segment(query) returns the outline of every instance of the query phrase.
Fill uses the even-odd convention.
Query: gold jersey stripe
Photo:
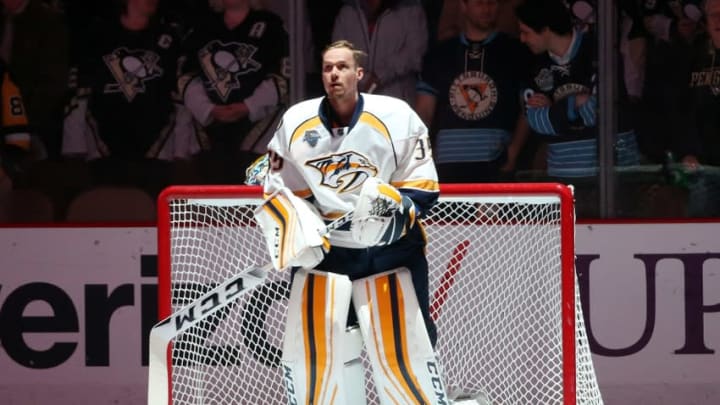
[[[366,111],[363,111],[360,116],[358,120],[374,128],[388,140],[388,142],[391,142],[391,138],[388,130],[386,125],[378,118],[374,115]]]
[[[424,191],[439,192],[439,184],[436,180],[420,179],[419,180],[401,181],[391,182],[392,185],[397,188],[409,188],[422,190]]]
[[[297,139],[299,137],[305,134],[306,131],[317,126],[322,124],[321,120],[320,120],[319,116],[315,116],[305,121],[296,128],[293,132],[288,145],[288,150],[291,149],[292,145]]]

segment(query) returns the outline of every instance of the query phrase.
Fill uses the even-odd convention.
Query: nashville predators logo
[[[322,177],[321,184],[324,186],[336,189],[338,193],[348,192],[359,188],[367,178],[376,176],[378,169],[370,162],[368,158],[356,152],[351,151],[332,155],[312,160],[306,162],[307,165],[316,169],[320,172]]]
[[[209,82],[210,87],[218,94],[223,101],[227,101],[229,94],[235,89],[240,87],[239,77],[246,74],[262,69],[262,64],[253,58],[258,48],[252,45],[244,43],[232,43],[226,44],[216,40],[209,43],[198,52],[200,64]]]
[[[456,115],[466,120],[478,120],[487,117],[494,109],[497,103],[498,97],[497,87],[493,79],[483,72],[477,71],[468,71],[457,77],[451,86],[449,92],[449,100],[452,108]]]
[[[153,52],[145,50],[130,50],[123,47],[115,50],[110,54],[103,56],[103,60],[115,79],[115,83],[107,84],[103,90],[107,93],[111,93],[122,92],[130,103],[139,93],[144,93],[146,89],[145,83],[150,80],[157,78],[163,75],[163,70],[159,65],[160,59],[159,55]]]

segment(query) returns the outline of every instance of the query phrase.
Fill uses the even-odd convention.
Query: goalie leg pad
[[[353,281],[353,302],[357,311],[358,319],[373,370],[373,376],[378,395],[383,405],[400,403],[419,404],[449,404],[442,379],[439,363],[436,359],[417,300],[409,271],[405,268],[401,268]]]
[[[346,339],[346,322],[350,304],[352,285],[347,276],[332,273],[301,269],[295,274],[291,289],[283,348],[282,362],[289,403],[322,405],[329,404],[364,404],[364,394],[361,398],[363,402],[357,402],[359,398],[352,398],[347,392],[346,376],[354,377],[357,372],[357,364],[353,363],[353,353],[358,358],[360,351],[357,339]],[[350,365],[346,371],[345,363]],[[356,384],[357,380],[348,383]]]

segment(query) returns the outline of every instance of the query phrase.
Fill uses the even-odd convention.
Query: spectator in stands
[[[643,2],[643,11],[645,27],[652,37],[657,40],[667,42],[675,40],[682,40],[686,42],[691,42],[696,35],[700,33],[701,26],[702,11],[700,7],[701,0],[657,0]]]
[[[41,0],[2,0],[5,10],[3,16],[6,28],[0,48],[0,54],[13,72],[17,84],[22,90],[28,117],[33,128],[33,141],[38,137],[40,142],[32,142],[35,155],[46,153],[41,149],[46,149],[51,156],[57,156],[59,152],[64,99],[68,74],[68,32],[63,15]]]
[[[563,177],[592,177],[597,174],[598,166],[597,131],[597,57],[596,42],[591,33],[574,28],[572,16],[561,0],[528,0],[517,8],[521,40],[537,55],[532,74],[532,86],[525,91],[528,122],[534,131],[547,139],[547,171],[550,176]],[[637,150],[633,133],[624,129],[615,141],[621,146],[617,160],[625,165],[637,163]]]
[[[528,136],[529,129],[522,109],[521,94],[529,74],[528,67],[532,56],[517,39],[497,31],[499,0],[461,0],[461,13],[465,18],[465,30],[458,36],[441,42],[427,54],[419,85],[415,108],[430,130],[440,182],[461,182],[496,181],[507,178],[515,168],[519,154]]]
[[[421,0],[422,5],[426,16],[428,36],[428,47],[433,46],[438,40],[438,31],[441,14],[442,11],[448,1],[442,0]],[[448,0],[454,2],[456,0]]]
[[[717,170],[720,165],[720,67],[720,0],[707,0],[704,6],[707,33],[696,41],[685,56],[678,56],[683,60],[688,61],[687,65],[680,70],[680,76],[683,86],[679,94],[672,98],[675,102],[670,110],[674,112],[673,127],[674,139],[673,148],[689,175],[694,177],[690,185],[690,215],[714,216],[720,215],[720,175]]]
[[[209,141],[209,150],[201,156],[201,169],[206,180],[212,183],[243,183],[246,167],[263,153],[287,101],[287,78],[289,74],[289,51],[288,36],[279,17],[268,11],[251,9],[249,0],[223,0],[223,12],[214,14],[198,25],[187,41],[185,48],[186,59],[180,84],[185,104],[206,133]]]
[[[2,138],[0,142],[0,176],[11,180],[20,175],[28,159],[32,158],[30,151],[30,130],[25,110],[24,101],[19,89],[9,72],[6,64],[0,59],[0,109],[0,117],[2,125]]]
[[[179,42],[177,33],[160,22],[156,12],[158,0],[115,0],[116,16],[109,21],[100,21],[91,27],[84,55],[79,63],[76,94],[70,102],[64,124],[63,155],[71,157],[81,157],[90,161],[90,167],[96,184],[128,185],[139,186],[154,195],[168,184],[170,173],[169,160],[192,152],[190,140],[192,136],[189,114],[183,115],[173,101],[172,95],[177,81],[177,63],[179,55]]]
[[[23,100],[19,90],[8,71],[6,64],[0,58],[0,122],[2,126],[2,139],[0,139],[0,221],[4,220],[9,196],[17,181],[21,176],[31,157],[30,150],[30,134]],[[0,37],[2,30],[2,23],[0,23]]]
[[[688,168],[695,169],[699,165],[707,165],[720,166],[720,0],[707,0],[705,6],[707,26],[707,34],[694,43],[687,57],[683,58],[689,64],[682,70],[680,82],[684,84],[683,92],[677,97],[672,97],[677,101],[672,110],[676,112],[674,131],[678,135],[675,142],[677,155]]]
[[[440,41],[457,36],[464,30],[465,21],[465,17],[461,12],[461,4],[464,0],[448,0],[442,2],[442,8],[439,17],[437,32],[437,40]],[[518,36],[518,31],[517,20],[515,16],[514,9],[522,0],[498,0],[496,30],[514,36]]]
[[[427,20],[422,6],[418,0],[347,0],[335,20],[332,37],[333,41],[346,40],[368,55],[367,60],[364,65],[365,75],[360,84],[360,90],[364,92],[382,94],[396,97],[414,104],[417,76],[422,66],[422,61],[428,42]]]
[[[620,45],[620,54],[622,63],[623,83],[630,99],[634,102],[639,101],[642,97],[645,75],[645,63],[647,44],[645,27],[642,18],[641,6],[637,0],[622,0],[618,3],[619,21]]]
[[[672,123],[668,120],[673,114],[674,98],[678,91],[677,74],[683,63],[679,58],[686,54],[695,37],[701,34],[703,27],[701,22],[702,12],[697,0],[654,0],[656,1],[641,1],[640,12],[646,38],[645,61],[645,78],[642,90],[642,98],[637,111],[637,127],[643,151],[651,160],[659,163],[665,159],[665,151],[671,147],[675,135],[672,131]]]
[[[595,30],[597,10],[597,0],[565,0],[565,2],[570,11],[573,23],[575,29],[581,31],[587,31],[596,32]]]

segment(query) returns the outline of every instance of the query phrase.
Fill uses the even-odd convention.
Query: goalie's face
[[[363,75],[363,71],[361,67],[357,66],[353,53],[350,49],[340,47],[327,50],[323,56],[322,69],[322,75],[324,88],[326,93],[330,99],[352,99],[356,98],[358,91],[358,84]]]

